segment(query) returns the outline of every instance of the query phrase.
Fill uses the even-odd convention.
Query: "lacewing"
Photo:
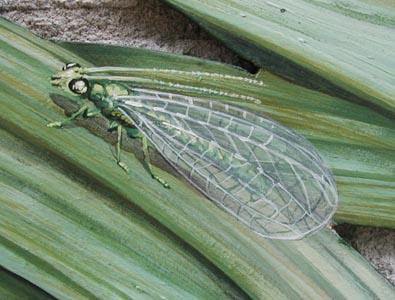
[[[122,132],[126,130],[129,136],[142,138],[146,156],[147,139],[170,164],[192,184],[220,207],[243,223],[256,233],[266,238],[279,239],[299,239],[322,228],[331,218],[336,210],[338,199],[334,178],[311,143],[292,130],[265,116],[209,99],[216,92],[210,89],[198,88],[203,96],[198,98],[175,93],[165,92],[149,86],[154,83],[161,86],[184,87],[192,90],[197,88],[176,82],[169,82],[139,78],[147,83],[144,88],[135,86],[136,78],[143,69],[112,67],[83,68],[75,63],[69,63],[62,70],[51,78],[52,84],[81,97],[87,102],[76,113],[60,122],[53,122],[47,125],[51,127],[59,127],[81,115],[88,116],[100,113],[109,119],[111,128],[118,127],[117,161],[120,166],[127,171],[127,166],[120,160],[120,146]],[[159,181],[165,188],[169,185],[154,173],[147,156],[147,164],[153,178]],[[263,87],[262,83],[249,78],[231,76],[233,80],[248,81]],[[240,96],[240,98],[256,102],[260,100],[247,96]],[[200,73],[208,77],[222,76],[216,73]],[[159,73],[166,70],[150,70]],[[184,71],[167,70],[168,72],[182,72]]]

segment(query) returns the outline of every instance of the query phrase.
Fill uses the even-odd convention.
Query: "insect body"
[[[334,179],[317,152],[311,144],[301,136],[288,128],[264,116],[218,102],[148,89],[136,88],[131,87],[127,80],[120,77],[107,79],[96,74],[101,69],[85,69],[76,64],[67,64],[63,71],[52,77],[52,84],[79,95],[90,102],[81,107],[76,113],[62,122],[53,122],[48,126],[58,126],[84,113],[89,116],[100,112],[111,120],[111,127],[118,127],[117,162],[123,169],[129,169],[120,160],[120,142],[123,127],[132,137],[141,137],[146,147],[146,137],[171,165],[196,187],[217,204],[261,236],[278,239],[298,239],[323,227],[330,219],[334,213],[337,205],[337,194]],[[148,160],[148,152],[145,150],[146,160],[153,177],[167,187],[167,183],[154,174]]]

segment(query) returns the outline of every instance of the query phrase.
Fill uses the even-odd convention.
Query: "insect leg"
[[[123,126],[120,124],[118,124],[117,127],[117,136],[116,153],[116,157],[117,163],[127,174],[129,171],[129,169],[127,165],[121,161],[121,146],[122,140]]]
[[[149,153],[148,148],[148,141],[146,137],[145,135],[141,136],[143,152],[144,156],[144,161],[153,179],[157,180],[164,188],[170,188],[170,185],[164,180],[158,176],[153,172],[152,165],[151,165]]]
[[[60,121],[56,121],[48,123],[46,127],[61,127],[67,123],[74,120],[79,117],[79,116],[84,115],[87,117],[91,117],[100,113],[100,110],[99,110],[95,107],[93,103],[89,102],[81,107],[69,117],[66,118]]]

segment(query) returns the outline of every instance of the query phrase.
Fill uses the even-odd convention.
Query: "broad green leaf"
[[[340,206],[335,217],[335,221],[366,225],[395,227],[395,123],[391,118],[369,108],[360,106],[338,97],[329,96],[288,82],[267,72],[260,73],[257,77],[250,75],[250,79],[261,79],[266,86],[257,88],[256,85],[245,82],[243,84],[229,77],[223,80],[210,78],[187,78],[182,74],[172,74],[168,77],[159,77],[151,71],[139,72],[139,76],[164,80],[175,79],[189,86],[204,87],[236,94],[244,93],[262,101],[260,105],[248,101],[222,96],[218,99],[249,109],[264,113],[298,131],[313,142],[335,175],[340,195]],[[177,56],[160,53],[156,55],[152,52],[143,52],[138,49],[127,49],[119,47],[100,47],[96,45],[68,43],[62,43],[63,46],[97,65],[130,66],[145,68],[195,70],[221,73],[233,76],[249,75],[241,70],[210,62],[203,64],[201,60],[190,58],[186,61]],[[144,59],[135,59],[140,56]]]
[[[394,118],[395,108],[395,7],[394,1],[374,1],[352,0],[347,1],[327,0],[277,0],[271,1],[249,0],[164,0],[190,17],[236,52],[258,65],[293,80],[324,89],[328,92],[346,96],[350,100],[389,111]],[[345,90],[352,95],[345,95]]]

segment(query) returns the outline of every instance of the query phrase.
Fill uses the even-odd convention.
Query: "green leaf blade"
[[[223,0],[205,1],[187,0],[189,1],[165,0],[170,4],[189,16],[239,54],[260,66],[297,81],[317,81],[330,92],[333,87],[337,87],[358,97],[367,105],[372,105],[383,108],[393,114],[395,110],[395,72],[395,54],[393,50],[395,46],[393,23],[395,19],[391,5],[379,4],[352,1],[352,14],[347,7],[338,7],[335,1],[274,1],[267,2],[257,1],[243,1]],[[296,64],[301,69],[307,71],[305,78],[300,78],[303,73],[290,69],[289,64]]]

